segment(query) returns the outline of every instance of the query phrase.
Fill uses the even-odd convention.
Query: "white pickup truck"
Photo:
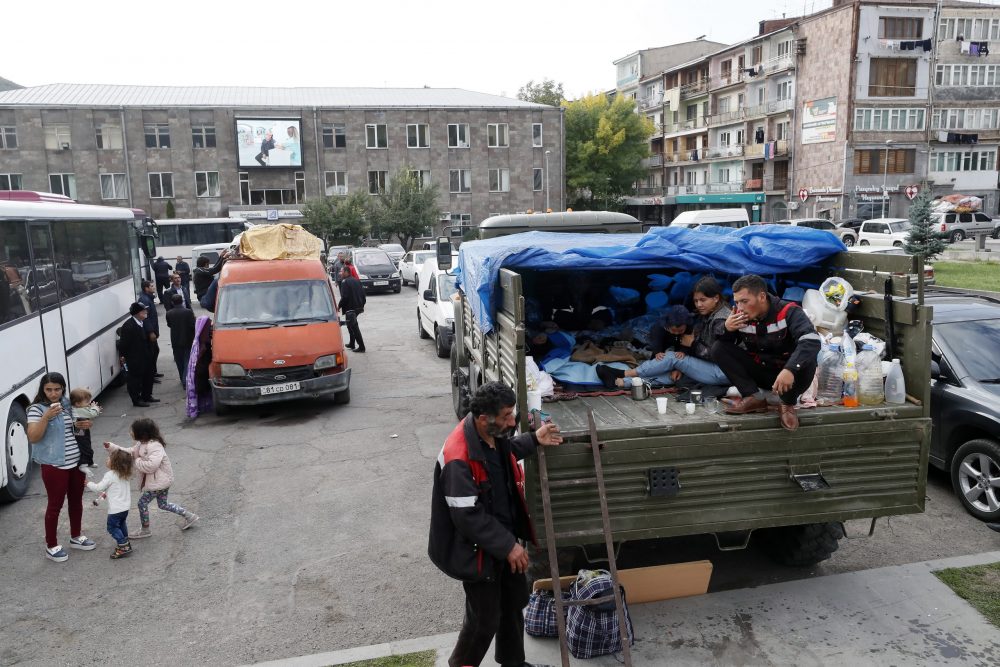
[[[960,213],[956,212],[936,214],[933,220],[939,227],[938,231],[944,239],[952,243],[961,241],[979,234],[988,234],[995,238],[1000,238],[1000,219],[994,219],[988,214],[981,212]]]

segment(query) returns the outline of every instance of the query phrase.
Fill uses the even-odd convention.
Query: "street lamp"
[[[889,148],[893,141],[891,140],[886,140],[884,172],[884,176],[882,190],[882,218],[886,218],[886,206],[888,198],[887,187],[888,154]]]
[[[544,153],[545,183],[545,208],[546,212],[550,212],[550,202],[549,179],[549,156],[551,151],[547,149]]]

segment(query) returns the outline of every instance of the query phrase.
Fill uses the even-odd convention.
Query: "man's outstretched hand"
[[[559,432],[559,427],[552,423],[545,423],[534,433],[540,445],[548,446],[555,446],[561,444],[563,439]]]

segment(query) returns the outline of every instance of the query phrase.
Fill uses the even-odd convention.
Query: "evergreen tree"
[[[930,188],[925,186],[913,201],[909,211],[909,218],[911,226],[904,245],[904,250],[911,255],[918,255],[925,261],[931,260],[944,251],[945,245],[939,235],[934,229],[930,220],[932,199]]]

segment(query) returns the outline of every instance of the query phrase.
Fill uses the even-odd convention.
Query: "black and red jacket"
[[[803,309],[793,302],[782,301],[772,294],[767,294],[769,309],[762,318],[750,322],[734,333],[724,329],[718,339],[733,342],[743,343],[746,349],[758,363],[776,369],[786,369],[796,373],[810,363],[814,366],[821,347],[821,339],[810,319]]]
[[[534,434],[527,434],[508,439],[497,437],[494,442],[499,451],[509,459],[511,488],[514,510],[514,534],[504,527],[494,515],[492,487],[488,475],[482,444],[471,414],[458,424],[446,440],[436,463],[432,495],[432,506],[428,553],[433,563],[447,575],[463,581],[486,581],[494,578],[496,570],[493,559],[504,561],[518,539],[536,541],[524,495],[524,474],[517,460],[533,455],[538,444]]]

